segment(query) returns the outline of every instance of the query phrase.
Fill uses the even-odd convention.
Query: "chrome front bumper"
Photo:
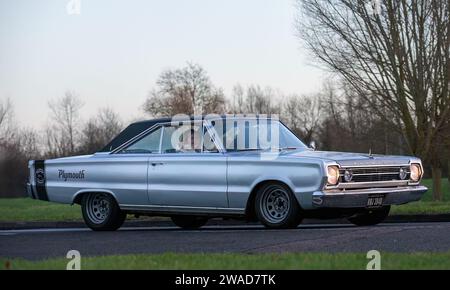
[[[427,187],[423,186],[407,186],[403,187],[382,188],[341,190],[336,190],[318,191],[313,193],[312,200],[313,206],[316,208],[362,208],[367,206],[369,196],[376,195],[384,195],[383,205],[397,205],[419,200],[427,190]]]

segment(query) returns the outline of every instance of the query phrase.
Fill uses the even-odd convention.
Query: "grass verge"
[[[339,253],[335,254],[323,253],[296,253],[274,254],[188,254],[164,253],[166,254],[87,257],[81,257],[81,269],[155,269],[206,270],[212,269],[224,270],[255,269],[253,270],[298,269],[308,270],[313,269],[348,269],[365,270],[368,262],[365,253]],[[381,252],[381,269],[450,269],[450,252],[442,253],[385,253]],[[8,260],[0,257],[1,269],[44,269],[65,270],[68,259],[52,259],[41,261],[30,261],[18,259]]]
[[[442,202],[422,201],[413,202],[408,204],[402,205],[392,206],[391,208],[390,215],[420,215],[443,214],[450,214],[450,202]]]
[[[13,221],[17,222],[36,221],[74,221],[82,219],[80,205],[74,205],[60,204],[37,200],[34,200],[30,198],[2,198],[0,201],[0,221],[7,222]]]
[[[423,179],[422,184],[429,188],[420,201],[409,203],[404,205],[392,206],[390,214],[392,215],[413,214],[450,214],[450,188],[449,183],[446,179],[442,179],[442,188],[444,197],[442,202],[436,202],[432,201],[432,188],[433,188],[431,179]]]

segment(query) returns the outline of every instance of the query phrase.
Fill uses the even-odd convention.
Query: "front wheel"
[[[390,210],[390,206],[385,206],[378,209],[365,209],[361,212],[356,214],[353,216],[348,218],[348,221],[358,226],[370,226],[378,224],[385,220],[388,215]]]
[[[301,213],[301,209],[295,197],[287,186],[277,183],[271,183],[263,186],[258,190],[255,201],[255,211],[258,218],[267,228],[279,229],[284,228],[296,228],[302,219]]]
[[[203,226],[208,222],[208,218],[204,217],[192,216],[185,216],[179,215],[181,216],[172,216],[171,218],[174,224],[178,226],[179,227],[186,229],[197,229]]]
[[[115,199],[111,195],[104,193],[90,193],[83,195],[82,202],[81,201],[83,219],[88,227],[95,231],[112,231],[116,230],[121,227],[124,222],[126,218],[126,212],[121,211]]]

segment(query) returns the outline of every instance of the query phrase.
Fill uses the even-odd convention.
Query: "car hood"
[[[288,154],[293,157],[301,157],[316,158],[323,159],[327,161],[333,161],[337,163],[342,166],[354,166],[377,165],[407,165],[410,161],[412,157],[406,156],[377,155],[370,155],[367,153],[356,153],[340,152],[324,151],[320,151],[304,150],[306,151],[294,152]]]

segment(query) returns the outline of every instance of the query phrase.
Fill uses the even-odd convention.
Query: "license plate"
[[[381,207],[383,204],[384,199],[384,195],[369,195],[367,203],[367,207]]]

